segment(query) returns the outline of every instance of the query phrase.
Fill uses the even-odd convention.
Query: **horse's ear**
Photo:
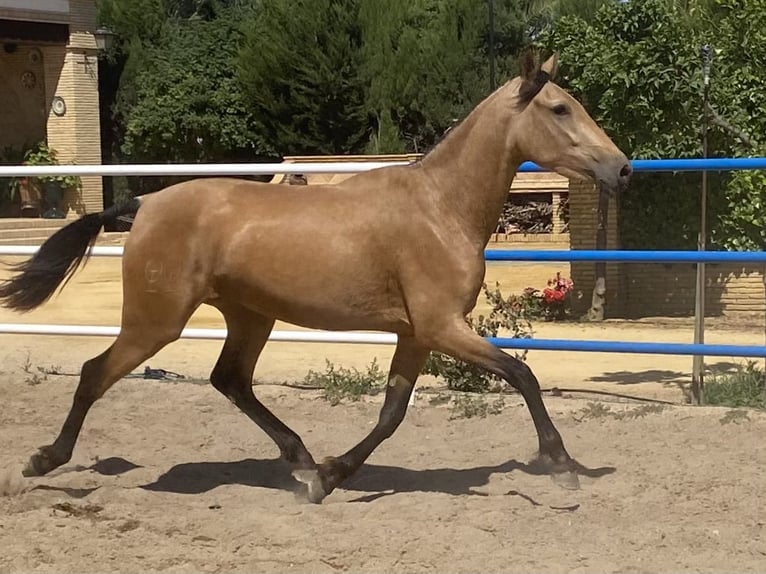
[[[541,66],[541,70],[547,73],[551,79],[554,79],[557,73],[559,57],[557,52],[554,52],[551,57],[546,60]]]
[[[529,46],[524,51],[521,61],[521,76],[525,82],[534,82],[537,76],[539,69],[539,64],[537,60],[535,48]]]
[[[532,47],[528,47],[525,51],[522,58],[521,67],[521,77],[522,81],[519,90],[519,100],[520,104],[524,105],[530,102],[543,87],[549,78],[548,73],[542,73],[536,50]]]

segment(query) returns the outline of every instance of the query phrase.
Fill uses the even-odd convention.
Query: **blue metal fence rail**
[[[570,351],[612,353],[679,355],[695,355],[737,357],[766,357],[766,346],[750,345],[676,343],[656,342],[605,341],[585,340],[553,339],[534,339],[499,337],[490,337],[486,339],[499,348],[522,350]]]
[[[729,252],[723,251],[657,251],[635,250],[516,250],[486,249],[485,254],[485,261],[541,261],[582,262],[586,261],[625,262],[680,263],[766,263],[766,252],[758,251]]]
[[[746,158],[704,158],[682,159],[635,159],[630,161],[632,167],[635,172],[690,172],[713,171],[756,170],[766,169],[766,157],[750,157]],[[531,162],[525,162],[519,168],[518,172],[532,172],[549,171]]]

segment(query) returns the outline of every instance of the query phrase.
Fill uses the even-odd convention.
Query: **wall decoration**
[[[51,106],[52,110],[55,115],[60,117],[66,114],[66,104],[64,99],[60,96],[55,96],[52,101]]]
[[[26,70],[21,75],[21,82],[22,86],[26,88],[31,90],[36,86],[37,80],[36,75],[32,71]]]

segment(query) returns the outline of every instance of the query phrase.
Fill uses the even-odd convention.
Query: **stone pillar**
[[[67,45],[45,46],[43,50],[46,81],[46,94],[48,114],[47,135],[49,146],[57,150],[60,163],[100,164],[101,160],[97,49],[93,32],[96,28],[96,4],[91,0],[70,0],[70,37]],[[68,192],[66,200],[69,208],[68,216],[72,217],[84,213],[99,211],[103,209],[102,181],[100,176],[82,177],[82,189],[78,192]],[[51,106],[56,95],[63,99],[66,110],[61,115]]]

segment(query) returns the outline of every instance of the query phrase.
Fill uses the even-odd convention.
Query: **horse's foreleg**
[[[262,316],[243,307],[237,306],[233,308],[220,307],[227,322],[227,337],[223,349],[210,378],[212,385],[228,398],[245,414],[261,428],[279,447],[283,459],[299,468],[314,468],[315,462],[298,435],[278,418],[255,397],[252,387],[252,378],[256,362],[266,343],[274,324],[274,319]]]
[[[377,424],[363,440],[344,454],[336,458],[328,458],[313,470],[301,470],[293,472],[295,477],[308,485],[310,502],[318,503],[358,469],[381,442],[390,437],[402,422],[417,378],[424,365],[429,353],[428,349],[417,343],[413,338],[400,336],[391,365],[385,399]]]

